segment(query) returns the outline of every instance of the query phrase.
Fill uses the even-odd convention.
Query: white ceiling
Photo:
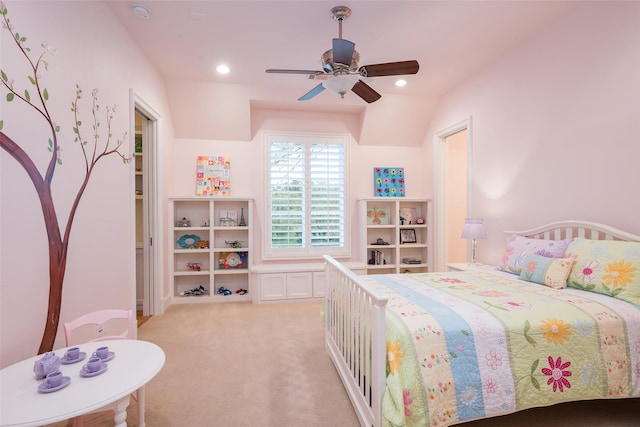
[[[343,24],[343,37],[355,43],[363,65],[414,59],[420,62],[419,74],[405,77],[409,84],[403,88],[394,88],[395,77],[375,77],[365,81],[382,95],[386,93],[419,95],[436,99],[483,68],[492,63],[575,6],[580,2],[551,0],[541,1],[341,1],[176,1],[156,0],[122,1],[107,0],[109,6],[126,29],[167,81],[224,82],[273,87],[292,88],[301,96],[318,83],[303,75],[277,75],[264,73],[266,68],[321,69],[320,56],[331,47],[332,38],[338,38],[338,24],[330,15],[330,9],[339,4],[352,8],[352,14]],[[142,4],[151,11],[147,20],[134,16],[131,9],[133,4]],[[213,69],[222,62],[231,66],[231,74],[218,76]],[[318,98],[335,96],[326,91],[307,103],[317,102]],[[355,94],[348,94],[358,102],[365,104]]]

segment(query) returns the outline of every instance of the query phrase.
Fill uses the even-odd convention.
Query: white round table
[[[129,403],[129,395],[137,389],[139,425],[144,427],[144,385],[152,379],[164,365],[165,355],[162,349],[155,344],[145,341],[124,339],[95,342],[79,345],[81,352],[87,352],[87,358],[74,364],[61,365],[60,370],[64,376],[70,377],[69,385],[55,392],[42,393],[37,390],[41,381],[36,380],[33,370],[34,363],[43,355],[32,357],[0,370],[0,426],[39,426],[76,417],[109,406],[116,411],[114,418],[116,427],[126,427],[126,409]],[[100,346],[108,346],[114,353],[113,359],[107,362],[108,368],[102,373],[92,377],[82,377],[79,372],[94,351]],[[66,348],[55,350],[56,356],[64,357]]]

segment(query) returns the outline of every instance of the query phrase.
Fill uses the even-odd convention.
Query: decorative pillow
[[[509,241],[508,245],[503,256],[497,266],[497,269],[512,273],[520,274],[524,265],[524,261],[529,254],[537,254],[549,258],[563,258],[565,251],[571,242],[571,239],[559,240],[550,240],[529,238],[515,234],[513,234]]]
[[[567,287],[567,278],[571,271],[574,262],[574,258],[550,258],[535,254],[531,254],[526,257],[520,276],[520,279],[551,287],[557,289],[561,289]]]
[[[569,287],[600,293],[640,305],[640,242],[634,242],[599,240],[593,240],[582,238],[576,238],[567,249],[566,256],[575,257],[575,264],[570,274],[567,282]]]

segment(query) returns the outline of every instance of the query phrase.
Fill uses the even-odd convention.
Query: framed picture
[[[401,229],[400,232],[400,243],[415,243],[417,242],[415,229]]]
[[[403,167],[374,167],[374,197],[405,197],[405,176]]]
[[[385,225],[389,224],[389,211],[387,207],[372,207],[367,209],[367,225]]]
[[[230,158],[222,156],[197,156],[196,185],[196,196],[230,196]]]
[[[416,220],[418,219],[417,212],[417,208],[403,207],[399,211],[399,217],[400,225],[416,224]]]

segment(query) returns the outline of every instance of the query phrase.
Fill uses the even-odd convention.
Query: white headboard
[[[592,222],[576,220],[567,220],[550,223],[533,229],[518,231],[504,231],[509,236],[515,233],[527,237],[557,240],[579,237],[596,240],[616,240],[640,242],[640,236],[629,233],[610,226],[605,225]]]

